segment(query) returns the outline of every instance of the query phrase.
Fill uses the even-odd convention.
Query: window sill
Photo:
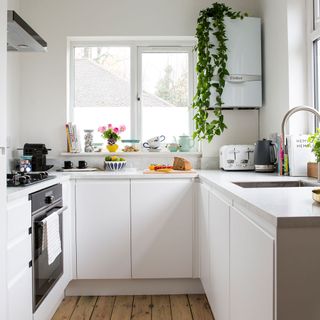
[[[60,154],[61,156],[70,157],[80,157],[78,156],[84,157],[88,156],[89,157],[104,157],[108,155],[111,156],[115,155],[119,155],[125,157],[160,157],[181,156],[187,156],[192,157],[199,158],[203,157],[201,152],[170,152],[166,151],[156,152],[141,151],[137,152],[123,152],[121,151],[113,153],[106,151],[102,151],[104,152],[86,152],[72,153],[64,152]]]

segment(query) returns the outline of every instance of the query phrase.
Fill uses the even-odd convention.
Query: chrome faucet
[[[287,154],[287,146],[285,136],[285,128],[288,121],[291,116],[295,113],[301,111],[305,111],[313,113],[318,119],[319,121],[320,119],[320,114],[318,111],[311,107],[307,106],[299,106],[291,109],[286,113],[282,121],[281,128],[281,136],[283,147],[284,154],[288,155]]]

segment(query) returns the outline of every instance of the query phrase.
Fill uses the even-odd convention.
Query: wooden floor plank
[[[138,320],[151,320],[151,296],[143,295],[137,295],[139,296],[134,296],[132,314],[131,319]]]
[[[185,295],[171,295],[170,298],[172,315],[172,319],[175,320],[181,320],[179,319],[188,320],[192,320],[192,316],[187,296]]]
[[[61,303],[59,307],[55,313],[52,319],[53,320],[69,320],[76,306],[79,299],[79,297],[73,297],[69,296],[71,297],[65,297]]]
[[[210,307],[208,303],[205,295],[197,294],[193,294],[195,295],[188,295],[189,302],[191,309],[193,320],[214,320]]]
[[[73,313],[70,319],[71,320],[89,320],[93,311],[95,305],[97,300],[97,296],[82,296],[79,300]]]
[[[133,300],[133,296],[117,296],[115,300],[114,306],[112,314],[111,320],[130,320],[131,316],[132,306]]]
[[[170,320],[172,319],[171,314],[170,299],[168,295],[154,295],[156,296],[152,296],[152,320]]]
[[[114,306],[115,298],[114,296],[102,296],[98,298],[91,317],[90,320],[109,320],[111,319],[112,311]]]

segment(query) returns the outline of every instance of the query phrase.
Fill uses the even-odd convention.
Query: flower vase
[[[116,144],[107,144],[107,147],[108,151],[112,153],[117,151],[117,150],[119,146]]]

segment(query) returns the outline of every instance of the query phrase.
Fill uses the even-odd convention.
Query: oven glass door
[[[34,312],[42,301],[52,288],[63,273],[63,253],[62,230],[63,226],[62,222],[63,220],[61,207],[56,207],[48,211],[36,214],[33,218],[33,297],[33,306]],[[62,249],[62,251],[56,258],[53,263],[49,264],[48,261],[48,252],[47,248],[43,248],[42,240],[43,238],[43,226],[42,221],[48,216],[53,213],[58,211],[59,215],[59,231]]]

